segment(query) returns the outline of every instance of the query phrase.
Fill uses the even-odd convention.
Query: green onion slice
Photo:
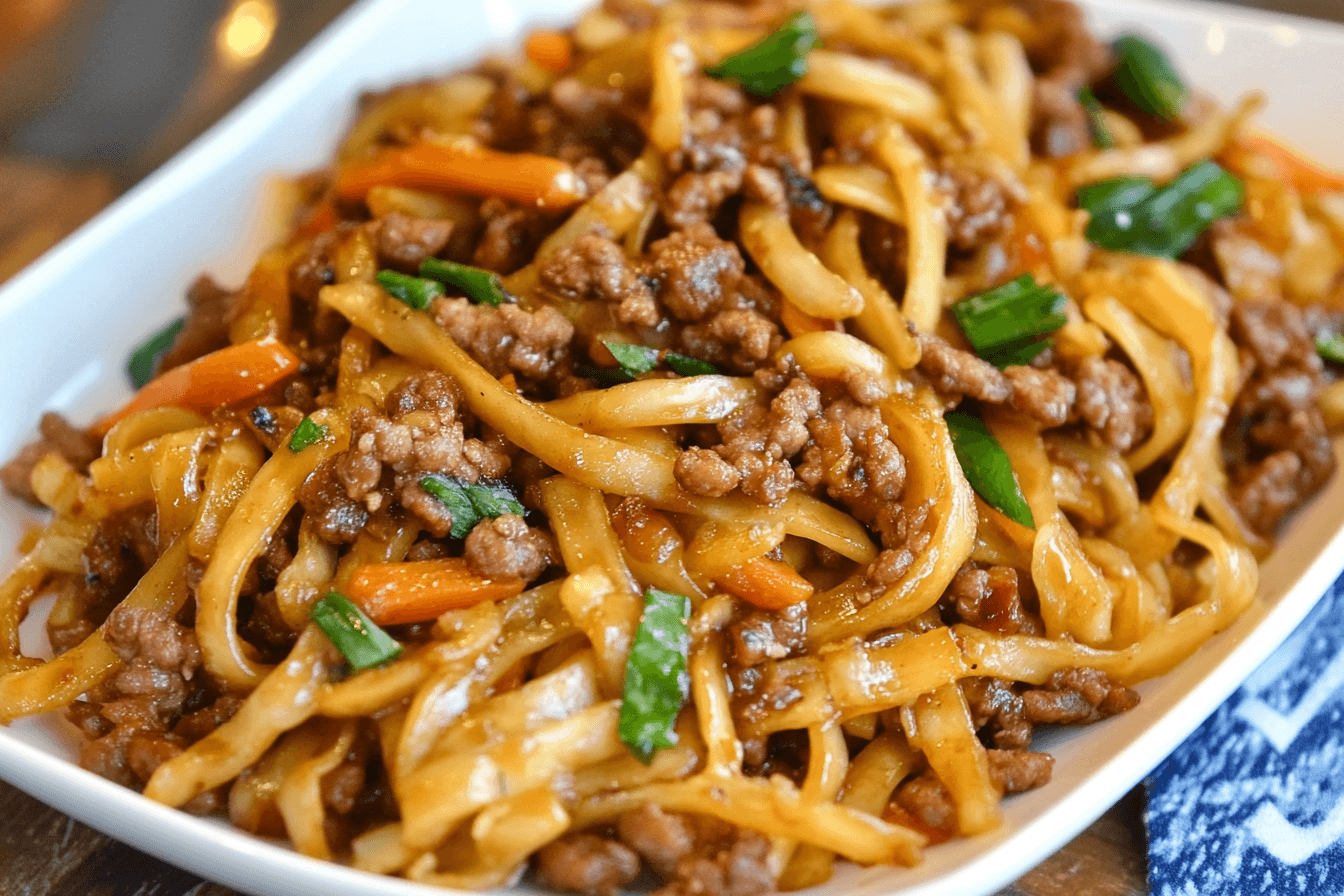
[[[659,351],[648,347],[612,341],[605,341],[601,343],[610,351],[624,373],[629,379],[633,379],[642,374],[650,372],[659,364]]]
[[[676,717],[689,696],[690,682],[687,666],[689,644],[688,621],[691,609],[689,597],[679,594],[650,589],[645,592],[644,612],[628,657],[617,732],[633,754],[647,765],[659,750],[675,746],[678,740],[675,730]]]
[[[1104,149],[1113,149],[1116,144],[1104,117],[1104,110],[1090,87],[1084,86],[1079,91],[1078,98],[1087,114],[1094,144],[1098,147]]]
[[[807,73],[806,55],[819,43],[816,21],[809,12],[799,12],[792,16],[776,31],[750,47],[727,57],[718,64],[705,70],[708,75],[717,79],[736,82],[747,92],[760,97],[769,97],[801,78]]]
[[[1001,368],[1017,364],[1025,364],[1052,343],[1041,338],[1057,330],[1068,321],[1064,309],[1067,298],[1052,287],[1035,283],[1031,275],[1026,274],[996,288],[971,296],[952,305],[951,309],[965,335],[979,356]]]
[[[668,353],[664,359],[665,364],[679,375],[684,377],[704,375],[715,375],[720,373],[719,369],[710,362],[675,353]]]
[[[979,418],[966,412],[954,411],[946,414],[944,418],[951,436],[955,452],[968,482],[976,493],[989,504],[1020,524],[1035,529],[1034,520],[1016,478],[1008,455]]]
[[[1175,120],[1184,111],[1189,99],[1189,93],[1170,60],[1162,50],[1152,43],[1136,35],[1131,34],[1120,37],[1112,46],[1118,59],[1115,80],[1122,93],[1144,111],[1170,121]]]
[[[1127,177],[1093,184],[1078,190],[1079,207],[1086,209],[1091,217],[1086,233],[1087,239],[1094,244],[1111,250],[1158,257],[1175,258],[1187,251],[1214,221],[1235,214],[1242,208],[1245,194],[1241,181],[1214,162],[1205,160],[1192,165],[1165,186],[1158,188],[1146,179]]]
[[[298,452],[326,438],[329,432],[329,426],[315,423],[310,417],[305,417],[295,429],[292,434],[289,443],[289,447],[292,452]]]
[[[366,616],[361,609],[346,597],[333,591],[315,603],[311,612],[311,618],[333,643],[354,670],[362,670],[386,664],[401,654],[402,646]]]
[[[1318,355],[1324,359],[1335,363],[1344,364],[1344,336],[1339,333],[1323,333],[1317,335],[1315,339],[1315,345]]]
[[[602,341],[603,345],[609,350],[618,363],[618,368],[601,368],[586,366],[577,369],[579,375],[592,380],[604,387],[633,381],[642,375],[651,372],[662,363],[681,376],[718,375],[720,370],[712,363],[673,352],[664,353],[649,347],[613,341]]]
[[[503,485],[480,483],[470,484],[439,474],[435,473],[424,476],[419,483],[422,489],[447,506],[452,516],[450,535],[457,538],[464,538],[482,519],[498,517],[505,514],[525,515],[526,510],[513,493]]]
[[[127,370],[134,387],[138,390],[153,379],[160,359],[169,350],[185,323],[185,318],[180,318],[166,326],[133,351],[127,362]]]
[[[416,310],[425,310],[435,298],[445,294],[442,285],[434,280],[415,277],[390,270],[382,270],[376,274],[375,279],[389,294]]]
[[[474,267],[436,258],[427,258],[422,262],[419,273],[421,277],[427,278],[457,287],[471,300],[479,304],[496,306],[513,300],[503,287],[498,275],[492,272]]]

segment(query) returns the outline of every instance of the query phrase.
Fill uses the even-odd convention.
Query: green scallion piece
[[[1143,178],[1121,178],[1084,187],[1077,194],[1079,205],[1092,216],[1085,234],[1092,244],[1111,250],[1158,257],[1175,258],[1189,250],[1213,221],[1236,213],[1242,208],[1245,194],[1241,181],[1214,162],[1205,160],[1192,165],[1165,186],[1158,188]]]
[[[289,447],[292,452],[298,452],[326,438],[329,432],[329,426],[315,423],[310,417],[305,417],[295,429],[292,434],[289,443]]]
[[[643,614],[628,657],[617,732],[633,755],[648,765],[659,750],[675,746],[678,740],[675,730],[676,718],[689,695],[690,681],[687,666],[689,644],[688,621],[691,607],[689,597],[679,594],[650,589],[645,593]]]
[[[506,514],[524,515],[526,510],[512,493],[504,486],[478,483],[468,484],[440,474],[435,473],[424,476],[419,483],[422,489],[444,504],[450,511],[452,518],[450,535],[456,538],[464,538],[482,519],[493,518]]]
[[[498,306],[512,300],[504,288],[497,274],[483,269],[435,258],[427,258],[422,262],[419,273],[421,277],[427,278],[457,287],[470,299],[479,304]]]
[[[1104,110],[1090,87],[1085,86],[1078,92],[1078,98],[1087,114],[1094,144],[1098,147],[1104,149],[1111,149],[1115,147],[1115,142],[1104,117]]]
[[[1334,332],[1318,334],[1315,338],[1315,345],[1318,355],[1324,359],[1339,364],[1344,364],[1344,335]]]
[[[1115,80],[1122,93],[1144,111],[1169,121],[1175,121],[1184,110],[1189,100],[1189,92],[1166,54],[1154,44],[1137,35],[1129,34],[1118,38],[1112,46],[1119,62],[1115,74]]]
[[[603,345],[609,350],[618,363],[618,368],[600,368],[587,366],[577,369],[579,375],[592,380],[605,387],[633,381],[641,375],[652,371],[661,363],[681,376],[715,375],[721,371],[712,363],[673,352],[664,353],[649,347],[613,341],[603,341]]]
[[[648,347],[612,341],[605,341],[601,343],[609,350],[627,377],[633,379],[642,374],[652,371],[659,363],[659,351]]]
[[[135,389],[140,389],[154,378],[159,361],[170,348],[185,323],[185,318],[180,318],[166,326],[133,351],[127,362],[127,371]]]
[[[375,279],[389,294],[416,310],[425,310],[435,298],[445,294],[442,285],[435,280],[415,277],[390,270],[382,270],[376,274]]]
[[[667,366],[679,375],[684,377],[704,375],[716,375],[721,372],[713,363],[676,353],[668,353],[664,360]]]
[[[402,646],[366,616],[360,608],[343,595],[333,591],[315,603],[311,611],[311,619],[327,636],[349,663],[352,669],[357,671],[384,665],[401,654]]]
[[[1049,286],[1036,284],[1031,275],[1027,274],[991,290],[971,296],[952,305],[951,309],[966,337],[979,356],[1001,368],[1028,362],[1050,344],[1041,339],[1066,324],[1065,296]]]
[[[748,92],[758,97],[769,97],[803,77],[808,72],[806,56],[819,42],[816,22],[809,12],[799,12],[792,16],[776,31],[750,47],[727,57],[718,64],[705,70],[708,75],[717,79],[735,82]]]
[[[946,414],[944,418],[949,430],[957,457],[968,482],[976,493],[989,504],[1020,524],[1035,529],[1034,520],[1013,471],[1010,458],[980,419],[966,412],[954,411]]]

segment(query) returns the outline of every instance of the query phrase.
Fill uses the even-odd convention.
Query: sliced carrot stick
[[[762,609],[779,610],[808,599],[814,593],[815,587],[786,563],[762,556],[748,561],[715,580],[716,584],[725,590]]]
[[[1243,135],[1238,142],[1247,149],[1271,159],[1279,169],[1281,176],[1303,194],[1333,191],[1344,189],[1344,173],[1332,171],[1272,138],[1261,134]]]
[[[159,407],[180,407],[203,414],[259,396],[299,369],[301,361],[282,341],[268,337],[230,346],[169,370],[145,385],[124,407],[94,424],[92,431],[100,439],[114,424],[133,413]]]
[[[370,159],[347,166],[336,177],[335,191],[344,200],[362,200],[372,187],[386,185],[449,192],[457,192],[500,197],[527,205],[558,209],[569,207],[585,198],[585,187],[567,163],[551,157],[525,153],[504,153],[462,143],[446,144],[423,142],[384,150]]]
[[[796,338],[808,333],[841,329],[838,321],[824,319],[808,314],[786,299],[782,299],[780,316],[782,324],[790,337]]]
[[[294,231],[292,239],[297,242],[309,239],[335,227],[337,222],[334,204],[330,197],[326,197],[308,211],[306,216]]]
[[[522,579],[484,577],[474,571],[463,557],[367,565],[355,569],[347,587],[347,596],[356,603],[377,623],[387,625],[429,621],[450,610],[469,607],[484,601],[499,601],[521,593],[526,584]]]
[[[531,34],[526,43],[526,55],[534,63],[544,69],[555,72],[564,72],[570,67],[572,60],[572,45],[568,36],[561,32],[549,31],[538,31]]]

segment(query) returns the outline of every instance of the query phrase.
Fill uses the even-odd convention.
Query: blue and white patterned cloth
[[[1344,894],[1344,580],[1341,576],[1298,629],[1204,725],[1152,774],[1148,781],[1149,882],[1153,896],[1320,896]]]

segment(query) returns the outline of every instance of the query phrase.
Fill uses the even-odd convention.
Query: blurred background
[[[187,144],[268,77],[355,0],[0,0],[4,22],[0,29],[0,195],[8,200],[0,206],[0,281],[5,280]],[[1344,21],[1344,0],[1239,0],[1244,5]]]

